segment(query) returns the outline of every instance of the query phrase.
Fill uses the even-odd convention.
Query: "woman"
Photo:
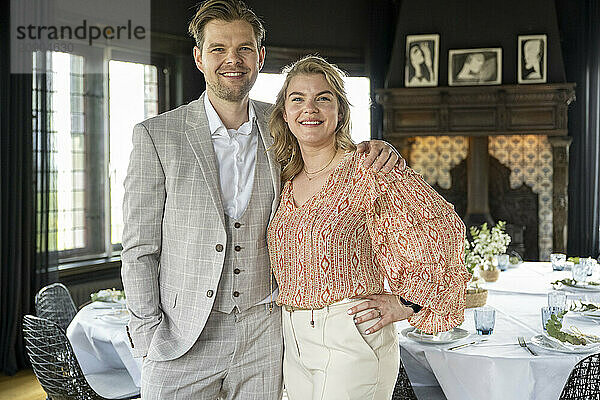
[[[485,62],[485,57],[483,53],[472,53],[467,55],[464,63],[460,71],[457,76],[457,80],[466,81],[482,81],[482,77],[481,73]]]
[[[425,42],[420,44],[416,43],[410,46],[409,55],[410,62],[409,65],[409,75],[410,79],[409,84],[413,86],[426,83],[431,83],[433,78],[433,74],[431,52]]]
[[[391,323],[374,332],[361,314],[354,320],[347,310],[369,296],[384,293],[384,279],[388,280],[394,294],[423,308],[417,312],[407,306],[399,319],[408,318],[411,325],[428,332],[447,331],[464,320],[464,295],[466,282],[470,277],[464,267],[464,226],[449,203],[444,200],[412,170],[395,168],[388,176],[363,167],[364,156],[355,152],[355,147],[350,138],[350,114],[341,71],[321,58],[310,55],[297,62],[290,68],[271,115],[270,129],[275,141],[272,149],[282,164],[283,189],[279,208],[267,229],[271,262],[280,290],[277,302],[284,306],[283,317],[285,351],[284,360],[284,380],[290,400],[330,400],[334,399],[387,400],[391,397],[399,366],[397,335]],[[378,318],[386,319],[379,309]]]

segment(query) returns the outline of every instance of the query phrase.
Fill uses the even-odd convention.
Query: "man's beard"
[[[210,82],[206,82],[208,88],[218,97],[229,102],[239,102],[243,100],[248,94],[253,86],[253,82],[249,79],[240,86],[231,87],[223,84],[219,81],[214,84]]]

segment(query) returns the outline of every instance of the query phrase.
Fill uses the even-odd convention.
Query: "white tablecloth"
[[[402,361],[414,386],[431,386],[440,385],[448,400],[490,399],[558,399],[565,383],[574,365],[589,354],[566,354],[552,352],[530,345],[540,355],[535,358],[517,344],[517,336],[524,336],[528,341],[532,336],[542,333],[540,307],[547,305],[546,293],[552,289],[550,282],[570,276],[570,272],[553,272],[550,263],[525,263],[518,267],[501,272],[498,282],[483,285],[489,290],[487,304],[496,309],[495,330],[486,343],[452,351],[447,348],[483,337],[475,335],[473,309],[465,311],[465,321],[461,327],[472,333],[469,337],[453,344],[441,345],[428,345],[415,342],[400,335]],[[568,313],[563,320],[563,327],[575,325],[584,332],[600,335],[600,326],[592,320],[581,318]],[[568,292],[569,299],[581,298],[590,299],[600,293]],[[397,324],[398,331],[410,326],[404,321]]]
[[[91,303],[80,310],[74,318],[67,329],[67,336],[72,346],[83,371],[91,386],[99,393],[105,397],[109,397],[116,391],[121,391],[125,388],[133,395],[139,392],[141,384],[141,372],[142,358],[133,358],[130,347],[125,324],[121,322],[107,321],[102,317],[116,312],[102,303]],[[103,376],[110,376],[111,380],[107,382],[96,379]]]

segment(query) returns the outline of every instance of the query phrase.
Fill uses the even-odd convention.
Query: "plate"
[[[124,303],[117,302],[103,301],[95,301],[91,303],[90,307],[94,309],[121,309],[125,307]]]
[[[572,354],[578,354],[589,353],[597,351],[600,346],[600,343],[592,343],[584,346],[582,345],[577,345],[563,344],[559,341],[544,334],[539,334],[531,338],[531,343],[541,348],[546,350]]]
[[[596,311],[591,311],[581,312],[581,315],[588,317],[595,318],[600,318],[600,310],[594,310]]]
[[[570,316],[574,318],[579,318],[589,320],[589,319],[596,320],[600,319],[600,311],[589,311],[585,312],[577,311],[569,311],[569,314],[573,314]]]
[[[558,285],[560,289],[566,290],[577,291],[599,292],[600,292],[600,285],[591,285],[583,283],[579,283],[572,285],[566,285],[562,283]]]
[[[102,315],[100,318],[102,321],[114,324],[119,324],[126,325],[129,321],[129,314],[127,313],[119,313],[117,314],[112,314]]]
[[[452,343],[465,338],[471,334],[467,331],[460,328],[453,328],[451,331],[443,332],[434,335],[422,332],[412,326],[401,331],[401,333],[403,336],[420,343],[431,344],[445,344]]]

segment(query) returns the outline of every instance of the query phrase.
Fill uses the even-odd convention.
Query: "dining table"
[[[126,324],[130,318],[123,302],[113,302],[95,301],[81,308],[68,326],[67,335],[83,373],[94,390],[106,398],[120,398],[124,396],[131,396],[139,394],[141,385],[141,376],[142,358],[133,358],[126,329]]]
[[[412,329],[406,321],[397,322],[396,327],[399,334],[401,359],[417,395],[427,393],[418,398],[430,400],[441,399],[455,400],[558,399],[575,365],[589,355],[600,352],[600,348],[594,344],[589,346],[585,354],[553,349],[551,345],[539,347],[531,342],[532,337],[543,334],[541,310],[548,302],[547,293],[556,289],[565,290],[569,304],[590,303],[600,303],[600,287],[595,288],[590,285],[583,288],[552,284],[558,280],[571,277],[571,271],[554,271],[550,262],[525,262],[501,272],[498,281],[491,283],[482,283],[478,285],[488,290],[487,305],[495,309],[495,326],[492,334],[484,336],[476,334],[473,309],[465,309],[465,321],[459,328],[468,332],[468,336],[449,343],[430,343],[407,333]],[[585,333],[600,335],[600,315],[593,317],[570,311],[562,319],[563,330],[574,327]],[[527,345],[536,355],[532,354],[518,343],[518,337],[523,337]],[[598,271],[589,279],[599,281]],[[450,349],[462,344],[469,344],[460,348]]]

